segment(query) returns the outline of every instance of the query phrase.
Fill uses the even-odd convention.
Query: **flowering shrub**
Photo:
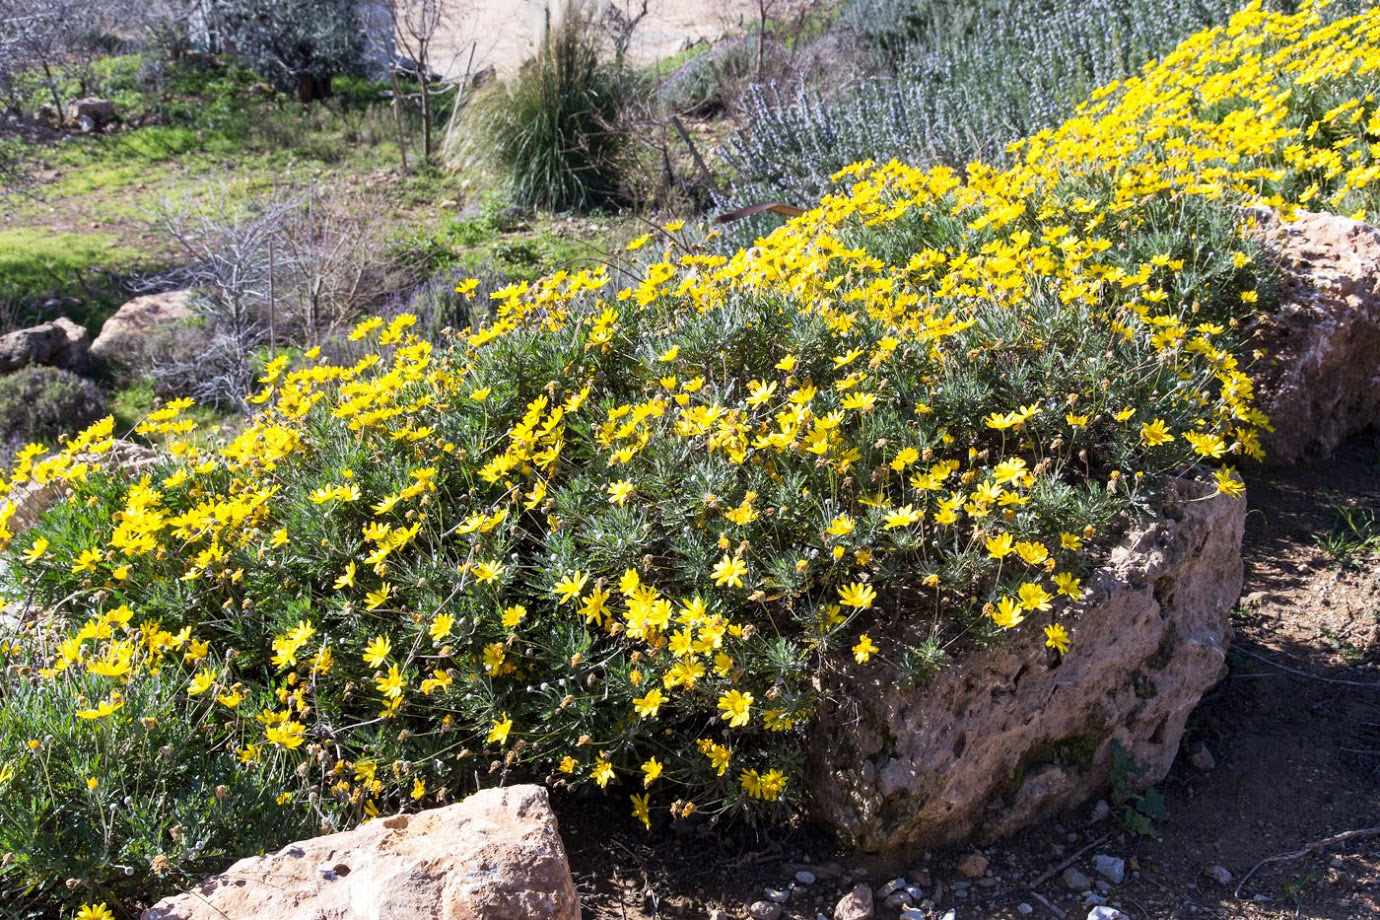
[[[1380,13],[1322,25],[1311,8],[1291,17],[1252,9],[1188,41],[1141,77],[1105,88],[1070,122],[1016,145],[1009,170],[852,165],[818,207],[733,256],[710,255],[678,221],[629,245],[650,255],[638,278],[618,290],[603,270],[567,273],[494,291],[494,320],[439,345],[415,337],[411,315],[362,322],[350,337],[358,353],[331,363],[314,350],[264,367],[254,420],[231,438],[198,431],[183,400],[151,413],[137,433],[166,447],[162,468],[133,478],[100,468],[114,432],[108,419],[53,454],[26,448],[4,490],[64,482],[73,496],[16,537],[13,501],[0,510],[10,595],[32,611],[2,647],[0,762],[0,892],[136,902],[233,850],[224,829],[278,826],[250,839],[270,846],[309,822],[333,829],[393,809],[431,805],[519,773],[618,791],[639,821],[743,811],[783,815],[806,802],[800,769],[818,675],[827,669],[890,666],[909,678],[1011,630],[1041,630],[1053,656],[1078,645],[1082,582],[1130,516],[1153,512],[1172,478],[1199,475],[1230,496],[1244,490],[1232,464],[1258,453],[1262,418],[1232,343],[1270,294],[1270,275],[1243,234],[1243,206],[1362,208],[1370,199],[1380,115],[1370,89],[1380,68]]]

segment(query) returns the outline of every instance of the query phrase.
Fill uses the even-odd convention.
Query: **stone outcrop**
[[[1281,466],[1330,455],[1346,436],[1380,423],[1380,229],[1337,215],[1300,212],[1296,221],[1284,224],[1273,211],[1253,209],[1257,236],[1279,260],[1283,271],[1280,309],[1267,316],[1254,331],[1247,347],[1261,350],[1265,356],[1249,370],[1258,387],[1258,406],[1270,416],[1274,431],[1262,437],[1268,463]]]
[[[810,782],[818,819],[864,850],[903,853],[1004,836],[1099,794],[1109,782],[1115,741],[1144,769],[1137,779],[1148,785],[1163,779],[1174,761],[1187,718],[1205,692],[1221,678],[1231,632],[1229,614],[1241,591],[1245,500],[1210,495],[1205,486],[1176,483],[1177,496],[1158,519],[1127,536],[1088,583],[1089,593],[1076,615],[1064,618],[1073,646],[1063,658],[1046,649],[1040,628],[1018,629],[996,647],[972,652],[919,687],[907,688],[883,665],[871,671],[846,670],[821,696],[828,701],[811,744]]]
[[[143,913],[142,920],[301,920],[306,917],[339,920],[481,920],[579,920],[579,902],[555,819],[544,788],[527,785],[482,791],[457,804],[416,814],[374,820],[357,829],[296,843],[268,856],[244,859],[186,893],[165,899]]]
[[[65,121],[69,127],[86,132],[93,131],[115,122],[118,118],[115,106],[111,100],[91,97],[86,97],[68,102]]]
[[[127,367],[135,367],[143,361],[152,340],[162,331],[191,319],[195,314],[191,306],[192,292],[187,290],[176,290],[136,298],[124,304],[105,321],[97,337],[90,347],[91,354],[101,362]]]
[[[90,341],[84,328],[64,316],[55,320],[19,330],[0,336],[0,373],[8,373],[30,365],[44,365],[57,367],[79,373],[88,369]]]

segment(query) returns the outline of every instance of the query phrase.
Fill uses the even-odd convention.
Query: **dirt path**
[[[1302,858],[1264,866],[1235,896],[1238,883],[1259,861],[1340,832],[1380,825],[1380,554],[1359,552],[1339,558],[1319,545],[1338,520],[1334,505],[1380,514],[1380,451],[1373,437],[1348,441],[1335,460],[1303,470],[1257,474],[1252,481],[1245,547],[1246,584],[1226,679],[1204,699],[1190,721],[1185,747],[1203,745],[1215,763],[1183,753],[1161,788],[1168,812],[1151,837],[1130,835],[1113,815],[1092,823],[1093,807],[1084,807],[981,850],[990,861],[989,876],[968,887],[954,865],[967,851],[916,855],[907,876],[933,900],[940,884],[944,894],[921,916],[957,920],[1030,917],[1084,920],[1092,906],[1064,883],[1062,862],[1088,848],[1071,866],[1098,883],[1093,857],[1103,853],[1126,862],[1126,881],[1099,894],[1134,920],[1169,918],[1371,918],[1380,916],[1380,836],[1352,840]],[[563,804],[562,823],[590,918],[708,917],[716,907],[739,919],[770,887],[787,888],[798,862],[814,865],[821,879],[792,893],[783,919],[830,917],[843,887],[862,880],[878,888],[889,880],[804,828],[780,840],[648,837],[628,827],[630,822],[593,801]],[[1205,873],[1215,866],[1232,873],[1224,885]],[[1029,882],[1056,868],[1060,870],[1032,892]],[[900,912],[879,906],[877,918],[894,920]]]
[[[445,33],[438,42],[434,66],[449,77],[464,73],[473,46],[475,73],[492,64],[501,76],[511,75],[533,53],[545,21],[548,2],[553,9],[553,17],[559,19],[560,0],[451,0]],[[647,0],[648,13],[636,29],[628,54],[634,63],[644,64],[675,53],[699,39],[712,40],[750,20],[756,13],[756,0]],[[574,5],[593,9],[611,5],[636,13],[642,5],[634,0],[574,0]]]

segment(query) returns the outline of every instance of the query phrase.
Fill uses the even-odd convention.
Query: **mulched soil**
[[[1321,544],[1338,520],[1337,507],[1380,516],[1380,443],[1370,434],[1349,440],[1332,460],[1293,470],[1256,472],[1251,482],[1245,544],[1246,586],[1237,612],[1228,676],[1206,696],[1189,722],[1182,754],[1160,787],[1169,815],[1146,837],[1124,831],[1117,811],[1095,823],[1091,804],[998,842],[946,852],[915,853],[900,870],[926,892],[920,915],[929,918],[1086,918],[1091,907],[1061,879],[1068,866],[1099,882],[1092,857],[1104,853],[1127,861],[1126,881],[1118,885],[1102,882],[1106,901],[1133,918],[1380,918],[1380,832],[1330,843],[1293,858],[1256,865],[1347,831],[1380,828],[1380,553],[1362,551],[1338,555]],[[789,889],[796,870],[808,867],[820,877],[813,885],[795,887],[781,916],[787,920],[831,917],[839,896],[860,881],[880,889],[898,869],[836,848],[827,836],[807,825],[763,836],[744,829],[658,828],[646,835],[606,798],[557,797],[557,808],[587,918],[708,918],[715,909],[737,919],[770,888]],[[972,883],[956,870],[959,859],[978,851],[990,862],[986,875]],[[1216,763],[1208,770],[1190,763],[1189,750],[1202,746]],[[1208,867],[1225,867],[1233,877],[1225,886],[1204,874]],[[878,904],[877,918],[890,920],[900,913]]]

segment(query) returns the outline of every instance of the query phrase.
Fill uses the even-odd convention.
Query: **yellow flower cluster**
[[[494,772],[527,761],[568,782],[634,782],[634,816],[650,823],[650,796],[673,784],[691,796],[675,812],[787,801],[798,789],[799,750],[786,743],[812,715],[808,660],[849,668],[896,667],[925,640],[958,652],[974,632],[995,634],[1035,620],[1052,655],[1068,653],[1078,604],[1111,510],[1147,511],[1158,487],[1204,463],[1261,453],[1251,382],[1233,352],[1235,315],[1208,315],[1206,262],[1223,254],[1153,250],[1155,231],[1201,204],[1230,215],[1249,205],[1348,207],[1380,176],[1380,105],[1364,92],[1310,115],[1307,100],[1372,81],[1380,65],[1380,13],[1320,25],[1315,10],[1268,14],[1255,5],[1122,84],[1106,87],[1068,123],[1015,145],[1010,169],[857,164],[839,174],[850,185],[750,247],[724,257],[678,240],[616,293],[605,270],[564,272],[495,292],[493,320],[443,348],[415,337],[413,316],[362,322],[349,337],[363,356],[334,365],[314,351],[266,366],[255,418],[228,444],[193,438],[185,400],[151,414],[138,431],[165,444],[165,468],[128,483],[92,474],[112,442],[108,419],[51,456],[26,448],[0,495],[32,483],[67,483],[80,499],[17,544],[15,584],[79,626],[7,651],[39,655],[48,681],[79,670],[108,688],[74,713],[87,723],[127,717],[128,686],[153,672],[184,675],[189,716],[231,726],[244,769],[283,769],[285,801],[333,802],[353,816],[376,815],[385,802],[436,799],[472,780],[460,761],[487,746]],[[1240,495],[1240,478],[1227,467],[1210,474],[1221,493]],[[14,539],[10,501],[0,511],[0,545]],[[1255,288],[1229,291],[1236,310],[1251,310]]]

